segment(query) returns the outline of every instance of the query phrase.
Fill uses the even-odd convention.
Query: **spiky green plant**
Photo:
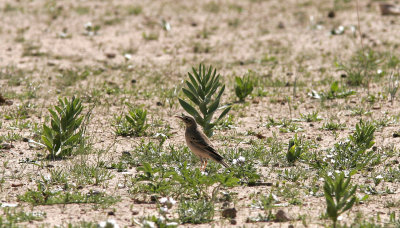
[[[300,157],[303,152],[302,141],[300,137],[299,139],[296,133],[295,136],[291,139],[289,141],[288,150],[286,156],[288,162],[292,164],[294,164]]]
[[[334,172],[334,178],[328,175],[325,176],[324,191],[327,207],[326,212],[333,222],[333,227],[337,228],[336,227],[337,220],[340,215],[346,211],[352,208],[356,200],[355,193],[358,185],[353,186],[350,182],[351,178],[351,174],[346,178],[344,172],[338,173]]]
[[[76,146],[82,142],[83,138],[83,129],[81,125],[84,118],[81,114],[83,107],[79,98],[72,97],[69,101],[66,97],[64,100],[60,99],[58,105],[54,106],[54,110],[52,109],[48,109],[51,115],[51,125],[49,126],[43,123],[43,131],[41,139],[49,153],[47,157],[53,159],[60,158],[71,155],[73,150]]]
[[[238,97],[240,101],[244,101],[247,96],[250,95],[253,90],[254,86],[254,82],[251,80],[249,76],[245,77],[244,75],[241,79],[240,77],[235,77],[235,83],[236,81],[235,89],[235,93],[237,97]]]
[[[114,122],[115,134],[118,136],[139,136],[137,137],[143,136],[147,134],[146,132],[150,125],[147,122],[147,110],[140,108],[131,108],[128,113],[127,115],[123,116],[124,115],[117,116],[114,118]]]
[[[216,69],[213,69],[211,65],[208,69],[202,64],[200,64],[198,69],[193,68],[193,74],[188,71],[189,80],[185,81],[187,88],[181,88],[186,97],[196,105],[198,110],[184,100],[179,98],[179,102],[186,112],[193,116],[198,124],[202,127],[205,133],[209,137],[213,135],[213,127],[228,113],[231,108],[230,106],[226,107],[220,107],[220,100],[225,88],[225,85],[221,85],[220,80],[220,74],[216,74]],[[213,116],[218,109],[224,109],[216,121],[212,123]]]

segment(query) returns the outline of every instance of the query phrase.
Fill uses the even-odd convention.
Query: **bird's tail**
[[[218,162],[224,166],[224,167],[228,168],[231,166],[229,165],[224,161],[222,160]]]

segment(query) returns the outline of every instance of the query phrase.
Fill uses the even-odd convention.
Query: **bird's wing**
[[[223,159],[223,157],[217,153],[215,149],[212,146],[208,139],[204,137],[198,137],[190,136],[190,138],[189,139],[192,144],[193,145],[199,148],[199,149],[207,151],[210,156],[215,160],[218,162],[222,161]]]

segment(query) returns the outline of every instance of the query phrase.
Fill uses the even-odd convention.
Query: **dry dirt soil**
[[[167,221],[190,227],[244,227],[329,227],[333,225],[327,214],[324,194],[324,175],[343,170],[347,174],[360,162],[361,166],[352,177],[351,183],[358,186],[355,205],[340,217],[338,224],[357,227],[399,227],[400,185],[399,148],[399,101],[394,95],[399,75],[400,25],[399,16],[382,16],[377,1],[359,1],[359,32],[356,1],[344,0],[246,0],[186,1],[64,0],[1,0],[0,5],[0,95],[0,173],[1,227],[95,227],[103,221],[114,220],[119,227],[152,226],[150,216],[160,217],[161,197],[172,197],[176,202],[165,216]],[[226,87],[220,105],[231,105],[232,109],[216,128],[210,140],[233,168],[249,164],[249,173],[241,176],[243,182],[233,187],[223,186],[217,189],[217,183],[206,188],[204,195],[211,196],[211,191],[216,188],[215,198],[203,196],[214,207],[214,215],[202,224],[183,223],[185,218],[179,211],[184,201],[193,196],[190,187],[184,198],[172,190],[167,193],[142,189],[138,176],[142,173],[139,168],[146,162],[156,167],[164,162],[163,169],[176,168],[186,160],[191,171],[200,168],[200,163],[187,149],[184,139],[184,125],[173,115],[185,113],[177,98],[189,101],[182,92],[190,71],[201,63],[215,67]],[[80,98],[84,107],[82,114],[89,117],[85,123],[86,144],[69,156],[57,160],[45,158],[48,152],[42,145],[43,124],[51,125],[49,109],[58,104],[58,98],[69,98],[73,96]],[[374,145],[350,165],[334,166],[339,158],[346,162],[351,158],[336,153],[333,148],[349,139],[361,119],[374,128]],[[116,134],[118,117],[124,117],[132,107],[146,109],[149,127],[143,136],[120,136]],[[105,199],[89,202],[42,205],[52,193],[77,194],[86,197],[98,195]],[[235,95],[235,76],[249,76],[255,88],[243,103]],[[295,164],[287,163],[286,154],[289,142],[296,134],[302,141],[303,153]],[[222,166],[210,161],[205,175],[230,174]],[[259,175],[257,182],[265,186],[248,186],[245,180],[249,174]],[[234,219],[223,218],[225,208],[236,208],[237,214]],[[160,162],[157,153],[167,154],[171,160]],[[123,153],[136,163],[123,161]],[[361,161],[368,156],[372,156],[370,161]],[[160,138],[166,139],[159,148]],[[201,212],[194,217],[202,218]],[[145,146],[155,145],[156,149]]]

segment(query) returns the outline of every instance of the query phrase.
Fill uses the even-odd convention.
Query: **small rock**
[[[238,222],[234,219],[231,219],[230,222],[232,225],[236,225],[237,223]]]
[[[163,106],[163,103],[158,101],[156,104],[158,106]]]
[[[29,142],[29,139],[25,137],[21,140],[24,142]]]
[[[342,78],[346,78],[348,76],[345,74],[341,74],[340,77]]]
[[[57,64],[55,62],[51,61],[47,62],[47,65],[50,66],[55,66]]]
[[[131,157],[131,153],[127,151],[123,151],[122,153],[122,157],[123,156]]]
[[[255,136],[259,139],[264,139],[267,137],[261,134],[262,133],[257,133]]]
[[[253,104],[259,104],[260,101],[258,100],[260,99],[254,98],[252,101]]]
[[[110,211],[106,213],[110,216],[115,216],[115,212],[114,211]]]
[[[139,213],[139,211],[132,211],[132,215],[138,215]]]
[[[372,109],[377,110],[381,109],[381,107],[376,105],[377,106],[373,106]]]
[[[132,79],[131,82],[133,84],[135,84],[137,82],[136,79]]]
[[[276,217],[275,221],[278,222],[285,222],[290,221],[290,219],[283,210],[278,210],[278,211],[275,216]]]
[[[227,218],[236,218],[237,210],[234,208],[226,208],[228,209],[224,209],[222,212],[222,217]]]
[[[197,25],[197,23],[196,22],[192,22],[191,25],[191,26],[196,27]]]
[[[106,57],[111,59],[116,57],[116,54],[114,53],[106,53],[106,55],[105,53]]]
[[[23,186],[23,183],[13,183],[12,182],[11,187],[19,187]]]
[[[328,12],[328,18],[334,18],[335,16],[335,12],[332,10]]]
[[[291,224],[287,227],[289,228],[293,228],[295,227]]]
[[[316,140],[318,141],[322,141],[323,140],[321,136],[317,136]]]
[[[395,132],[394,134],[393,132],[393,137],[395,138],[400,137],[400,133],[399,132]]]
[[[278,24],[278,28],[280,29],[284,29],[285,27],[284,23],[280,21]]]

